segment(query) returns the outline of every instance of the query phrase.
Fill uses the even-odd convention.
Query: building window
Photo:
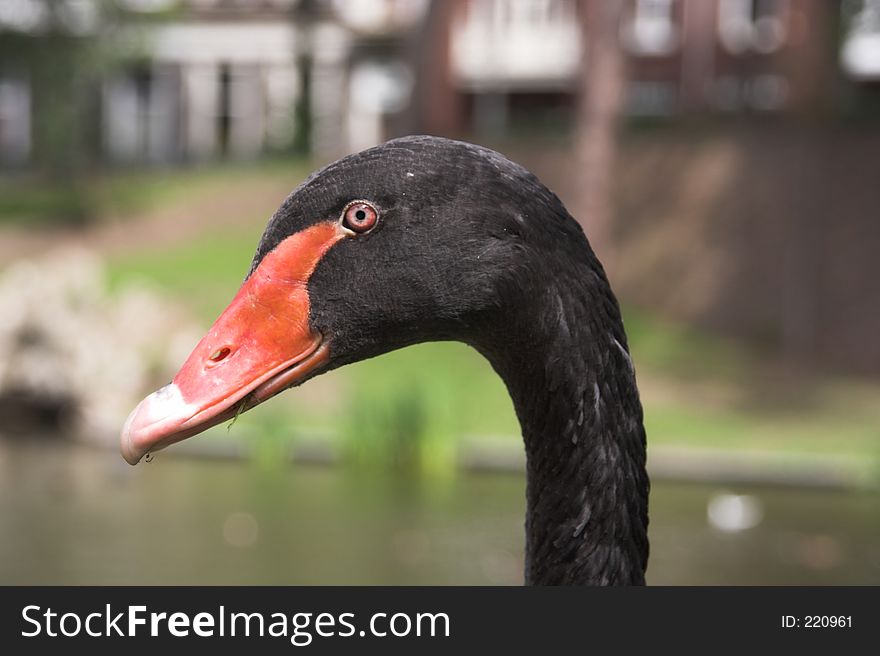
[[[713,83],[712,94],[715,107],[721,111],[730,112],[735,112],[749,109],[764,112],[778,111],[784,108],[789,96],[789,86],[785,78],[774,74],[766,74],[747,78],[739,78],[735,76],[725,76],[717,78]]]
[[[632,53],[644,55],[663,55],[671,53],[677,48],[679,40],[679,29],[674,20],[673,14],[674,0],[636,0],[633,10],[632,19],[625,25],[622,35],[624,43]]]
[[[580,32],[576,15],[577,5],[574,0],[470,0],[459,15],[454,25],[451,46],[452,70],[458,84],[473,91],[545,91],[568,87],[578,71],[581,59],[580,46]]]
[[[629,83],[627,91],[627,111],[631,116],[642,117],[648,117],[669,116],[675,112],[678,100],[676,88],[673,83],[662,81],[641,81],[635,80]]]
[[[720,0],[718,8],[719,34],[722,43],[727,50],[734,54],[742,54],[748,51],[754,51],[765,54],[775,51],[783,44],[785,37],[785,15],[787,7],[787,0]]]

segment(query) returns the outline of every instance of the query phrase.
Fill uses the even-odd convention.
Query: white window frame
[[[634,54],[659,56],[671,54],[679,47],[680,31],[674,17],[674,8],[677,0],[635,0],[631,19],[624,27],[622,35],[625,46]]]

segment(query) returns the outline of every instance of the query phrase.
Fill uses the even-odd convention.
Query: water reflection
[[[114,453],[71,447],[0,444],[0,584],[518,584],[522,582],[524,490],[522,477],[507,475],[469,475],[425,481],[340,469],[305,467],[268,469],[243,462],[184,459],[164,454],[151,464],[130,468]],[[709,486],[655,484],[652,496],[652,556],[648,582],[658,584],[880,584],[880,500],[878,496],[796,490],[738,489],[760,500],[764,519],[755,527],[735,532],[720,531],[707,521],[707,504],[719,491]]]

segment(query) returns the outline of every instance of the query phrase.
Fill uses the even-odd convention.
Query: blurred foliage
[[[85,217],[93,215],[95,211],[92,205],[91,196],[82,185],[46,185],[43,181],[36,184],[26,181],[5,179],[0,182],[0,224],[35,225],[53,225],[82,221]]]
[[[88,195],[79,182],[84,172],[90,167],[96,147],[98,128],[94,92],[100,80],[99,76],[109,56],[104,42],[98,33],[78,33],[69,29],[61,3],[50,2],[46,5],[49,12],[46,29],[36,33],[4,32],[0,41],[0,59],[6,72],[27,74],[31,85],[33,112],[32,146],[34,167],[52,186],[52,191],[44,205],[32,202],[27,205],[66,222],[81,223],[92,214]]]
[[[296,182],[312,166],[304,160],[280,157],[266,158],[257,162],[217,164],[201,168],[115,171],[111,174],[93,173],[77,181],[77,193],[89,203],[91,221],[99,223],[108,219],[125,219],[139,213],[172,205],[178,201],[214,193],[220,185],[261,177],[282,177]],[[20,175],[0,178],[0,224],[27,226],[52,226],[65,222],[64,210],[69,202],[68,190],[65,185],[58,186],[39,176]]]
[[[177,12],[173,9],[147,14],[129,12],[114,0],[97,0],[93,17],[72,16],[66,3],[55,0],[45,0],[47,17],[43,28],[28,32],[0,30],[0,73],[16,76],[26,76],[30,84],[32,109],[32,149],[30,170],[43,183],[48,183],[49,190],[28,185],[19,193],[5,189],[0,202],[0,220],[9,214],[32,221],[36,219],[79,225],[100,215],[100,198],[95,197],[94,176],[100,165],[101,84],[108,72],[138,57],[139,41],[136,30],[141,23],[167,20]],[[115,38],[124,23],[127,39]],[[5,183],[13,188],[18,181]]]
[[[404,380],[393,395],[374,398],[372,394],[361,395],[358,384],[349,396],[343,436],[343,451],[348,461],[364,465],[390,467],[408,472],[419,471],[424,461],[431,462],[423,453],[427,445],[428,431],[427,400],[422,389],[422,380]]]

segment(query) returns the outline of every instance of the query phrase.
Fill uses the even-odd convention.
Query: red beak
[[[130,414],[121,432],[121,451],[126,461],[134,465],[148,452],[155,451],[194,435],[264,401],[300,381],[327,362],[330,347],[309,325],[310,302],[307,282],[317,264],[330,247],[346,235],[337,222],[323,222],[290,236],[264,257],[230,304],[195,348],[171,383],[146,397]]]

